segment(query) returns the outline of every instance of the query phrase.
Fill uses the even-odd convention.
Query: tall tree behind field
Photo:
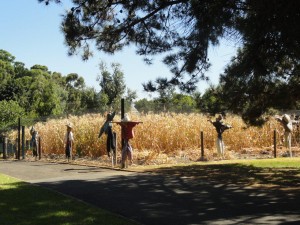
[[[109,71],[105,63],[101,62],[99,66],[100,71],[100,75],[98,77],[99,84],[101,89],[100,92],[100,97],[103,102],[107,107],[118,108],[119,108],[121,98],[122,98],[125,93],[126,89],[126,87],[124,79],[124,75],[120,68],[120,64],[115,63],[111,64],[111,66],[112,72]]]
[[[201,97],[201,99],[199,102],[199,108],[200,108],[202,112],[208,113],[212,115],[226,111],[226,102],[231,101],[230,99],[225,99],[224,101],[224,97],[219,93],[222,93],[222,87],[220,86],[209,86],[211,87],[207,89]]]
[[[27,114],[27,116],[34,117],[58,115],[61,115],[67,112],[82,112],[88,108],[94,108],[99,105],[99,97],[96,91],[85,87],[84,79],[77,74],[73,73],[63,77],[59,72],[53,72],[49,71],[47,66],[35,64],[28,70],[23,62],[15,62],[15,57],[5,50],[0,50],[0,101],[7,101],[2,104],[5,105],[9,105],[13,102],[12,110],[19,107],[23,109],[23,115]]]
[[[8,52],[0,49],[0,101],[5,100],[12,100],[13,98],[13,96],[11,92],[13,88],[12,84],[15,76],[15,72],[14,69],[13,64],[15,57],[13,56]]]
[[[43,116],[58,115],[63,113],[65,105],[66,92],[63,89],[52,77],[52,73],[48,70],[47,66],[35,65],[30,68],[25,76],[21,76],[18,78],[14,79],[14,85],[16,90],[15,95],[15,100],[19,102],[20,106],[24,108],[25,111],[31,114],[38,116]]]
[[[4,100],[2,101],[0,101],[0,132],[5,131],[11,127],[12,126],[16,126],[17,124],[18,118],[19,118],[25,115],[25,112],[23,108],[19,106],[19,105],[16,101],[10,100],[11,101]]]
[[[85,89],[85,85],[83,77],[80,76],[76,73],[70,73],[64,78],[65,82],[65,87],[68,94],[66,106],[66,109],[67,113],[72,113],[80,111],[81,109],[82,101],[81,103],[84,87]]]

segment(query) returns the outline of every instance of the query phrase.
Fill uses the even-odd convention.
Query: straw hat
[[[288,114],[284,114],[282,118],[286,123],[289,123],[290,121],[290,116]]]
[[[67,127],[72,129],[73,128],[71,123],[66,124]]]

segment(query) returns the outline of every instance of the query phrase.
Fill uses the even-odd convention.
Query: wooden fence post
[[[125,99],[122,98],[121,101],[121,120],[123,120],[125,115]],[[121,128],[121,145],[122,147],[121,152],[123,148],[125,143],[123,136],[124,131],[123,131],[124,129],[122,125]]]
[[[6,159],[7,157],[7,137],[3,136],[3,159]]]
[[[201,148],[201,156],[199,160],[201,161],[205,161],[204,154],[204,134],[202,130],[200,133]]]
[[[113,132],[114,141],[115,143],[114,142],[115,146],[115,149],[112,151],[114,152],[113,157],[114,165],[117,165],[117,136],[116,132]]]
[[[16,159],[20,160],[21,144],[21,118],[19,118],[18,121],[18,135],[17,146],[17,150]]]
[[[204,140],[203,131],[201,131],[201,159],[205,158],[204,157]]]
[[[275,128],[273,137],[274,145],[274,158],[278,157],[277,156],[277,146],[276,148],[277,144],[276,141],[277,143],[276,138],[276,130]]]
[[[42,153],[41,148],[41,138],[39,135],[38,146],[38,153],[39,161],[41,158],[41,151]]]
[[[22,159],[25,159],[25,126],[22,126]]]

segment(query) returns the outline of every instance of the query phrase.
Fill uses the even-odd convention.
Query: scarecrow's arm
[[[106,130],[109,124],[109,123],[107,120],[100,129],[98,137],[99,139]]]

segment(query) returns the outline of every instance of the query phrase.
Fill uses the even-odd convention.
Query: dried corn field
[[[169,113],[165,114],[130,115],[133,121],[141,121],[144,123],[137,125],[134,129],[135,137],[130,141],[134,149],[135,159],[143,163],[154,161],[162,163],[168,163],[171,159],[188,160],[196,160],[200,158],[200,132],[203,131],[204,137],[204,152],[205,156],[209,161],[218,158],[215,147],[216,133],[215,128],[206,120],[208,119],[205,115],[197,114],[176,114]],[[66,130],[66,124],[69,122],[73,124],[73,131],[75,139],[75,148],[76,154],[82,157],[98,158],[106,155],[106,137],[104,134],[99,140],[98,136],[100,128],[105,121],[106,115],[90,114],[78,117],[72,116],[68,119],[54,120],[50,120],[44,123],[36,123],[35,127],[42,139],[42,151],[44,155],[64,155],[64,137]],[[279,154],[283,153],[282,144],[283,129],[275,119],[271,119],[262,128],[254,127],[247,127],[239,116],[229,116],[223,121],[234,127],[224,132],[223,137],[226,149],[225,153],[225,157],[229,159],[233,158],[248,157],[260,157],[257,155],[262,153],[268,157],[273,157],[273,133],[276,128],[277,132],[277,142]],[[299,145],[297,142],[299,134],[299,128],[295,127],[295,131],[293,134],[293,147],[298,149]],[[117,134],[118,150],[120,155],[120,125],[114,124],[113,129]],[[17,138],[17,132],[10,133],[11,139]],[[26,139],[30,139],[29,126],[26,133]],[[120,116],[116,115],[115,121],[120,121]]]

